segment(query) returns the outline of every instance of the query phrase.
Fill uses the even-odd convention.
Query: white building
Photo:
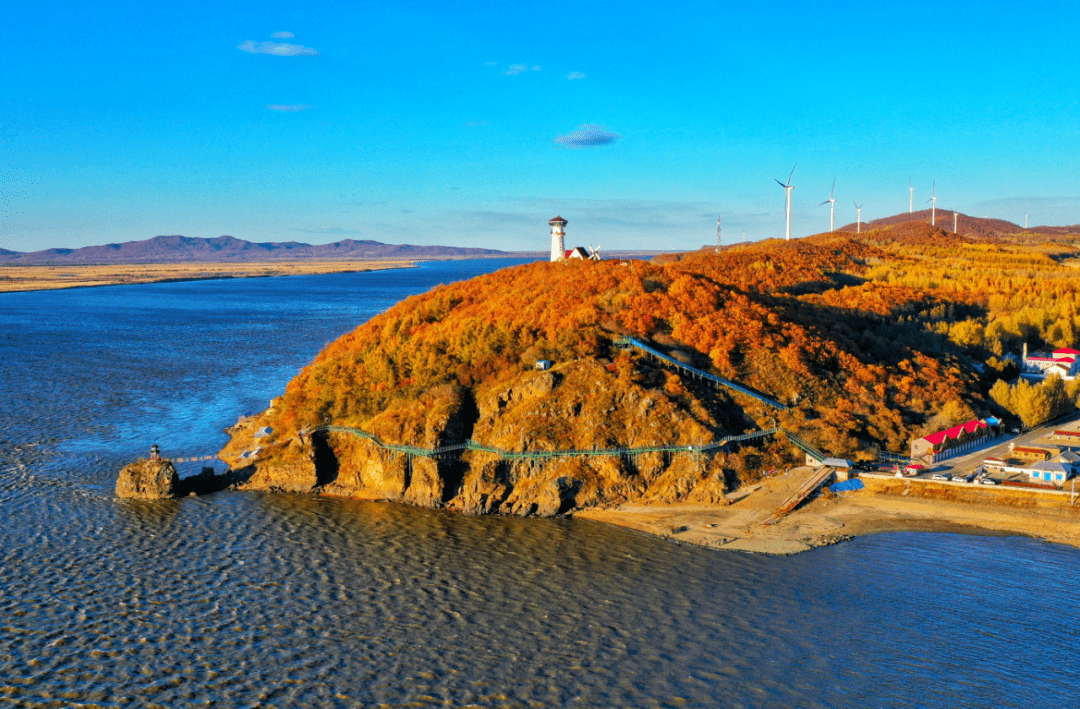
[[[1070,380],[1076,377],[1080,369],[1080,351],[1070,348],[1060,348],[1049,354],[1039,353],[1029,356],[1025,343],[1021,365],[1022,373],[1029,378],[1042,378],[1046,376],[1057,376],[1065,380]]]
[[[560,216],[557,216],[548,222],[551,227],[551,251],[550,260],[553,262],[565,258],[564,237],[565,234],[564,229],[568,222]]]

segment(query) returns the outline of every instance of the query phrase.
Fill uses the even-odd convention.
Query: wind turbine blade
[[[791,179],[793,175],[794,170],[797,165],[797,162],[793,167],[791,173],[789,173],[789,176],[788,181],[786,186],[790,186],[791,182]]]
[[[786,189],[787,187],[787,185],[786,185],[778,180],[779,179],[774,180],[782,187]]]
[[[830,193],[830,201],[833,197],[836,183],[836,178],[834,178],[834,179]]]
[[[827,204],[831,202],[831,200],[826,200],[824,201],[817,206],[823,206],[821,205]]]

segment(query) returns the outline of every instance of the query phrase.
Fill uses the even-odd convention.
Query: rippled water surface
[[[161,503],[119,502],[112,494],[116,471],[155,442],[173,456],[213,452],[226,440],[221,430],[243,413],[260,410],[325,343],[414,292],[506,265],[495,261],[434,263],[409,271],[147,285],[0,295],[0,706],[246,707],[464,706],[499,707],[1073,707],[1080,696],[1080,677],[1072,662],[1078,640],[1072,609],[1080,552],[1026,539],[906,534],[873,536],[787,559],[697,549],[585,521],[474,518],[398,505],[233,492]]]

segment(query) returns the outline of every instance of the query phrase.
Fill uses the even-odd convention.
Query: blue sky
[[[725,242],[784,235],[784,194],[773,178],[785,179],[794,162],[793,236],[828,230],[828,207],[819,207],[836,177],[837,225],[853,222],[857,200],[866,220],[906,211],[910,176],[918,209],[937,181],[938,208],[1038,224],[1080,223],[1080,60],[1075,33],[1080,13],[1073,3],[955,3],[860,4],[760,3],[545,3],[539,9],[512,3],[244,3],[158,7],[141,2],[8,7],[0,73],[0,247],[22,251],[142,239],[161,234],[322,243],[344,238],[513,249],[547,249],[547,219],[557,213],[568,219],[568,242],[619,248],[695,248],[714,239],[717,215],[723,215]]]

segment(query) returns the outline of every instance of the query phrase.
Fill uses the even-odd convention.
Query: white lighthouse
[[[568,222],[560,216],[557,216],[548,222],[551,227],[551,261],[557,261],[564,258],[564,228]]]

